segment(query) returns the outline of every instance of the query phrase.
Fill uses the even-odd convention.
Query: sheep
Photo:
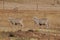
[[[46,25],[48,28],[48,19],[47,18],[43,18],[39,19],[37,17],[33,17],[35,23],[41,26],[44,25]]]
[[[17,19],[10,17],[9,16],[9,20],[11,24],[15,25],[19,25],[23,26],[23,20],[21,19]]]

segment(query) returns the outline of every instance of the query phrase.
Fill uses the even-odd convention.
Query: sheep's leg
[[[24,26],[23,21],[23,19],[21,19],[19,23],[20,23],[21,26]]]
[[[49,26],[48,21],[46,24],[47,29]]]
[[[20,23],[22,27],[23,25],[24,27],[23,23]]]
[[[49,23],[47,21],[46,24],[47,30],[49,27]],[[48,40],[50,40],[50,36],[49,35],[50,35],[48,31],[47,35],[48,35]]]
[[[17,23],[14,24],[17,25]]]
[[[22,21],[18,21],[20,22],[18,23],[20,26],[24,26]]]
[[[15,25],[15,23],[11,21],[10,21],[12,25]]]
[[[41,26],[43,25],[39,23],[40,27]]]

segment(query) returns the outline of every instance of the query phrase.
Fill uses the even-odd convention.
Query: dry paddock
[[[21,10],[17,11],[9,10],[0,10],[0,26],[3,27],[10,27],[14,26],[15,25],[10,25],[12,24],[8,21],[8,17],[21,18],[23,19],[24,27],[20,28],[24,30],[25,29],[34,29],[47,28],[45,26],[43,27],[40,26],[35,24],[33,20],[33,17],[36,16],[39,18],[47,18],[49,21],[49,29],[53,29],[56,30],[54,29],[59,30],[60,28],[60,11],[52,11],[54,10],[50,11],[52,10],[48,11],[43,11],[39,10],[41,11],[31,10]],[[45,16],[44,17],[44,15],[45,15]],[[19,25],[18,24],[18,26],[19,26]],[[13,27],[13,28],[14,28],[15,27]]]
[[[33,18],[34,16],[37,16],[38,18],[43,18],[44,17],[45,18],[45,17],[48,18],[49,21],[49,28],[48,28],[49,30],[56,30],[56,31],[59,31],[58,33],[60,32],[60,11],[53,11],[53,10],[50,10],[50,11],[42,11],[42,10],[36,11],[36,10],[19,10],[19,11],[16,11],[15,10],[13,11],[13,10],[2,10],[2,9],[0,10],[0,27],[2,27],[2,28],[0,28],[0,31],[2,31],[3,28],[5,31],[10,31],[11,32],[11,31],[17,31],[18,30],[18,28],[21,29],[22,31],[25,31],[30,29],[36,30],[36,29],[47,29],[46,26],[39,26],[39,25],[37,25],[34,23]],[[23,18],[24,27],[22,27],[18,25],[19,26],[11,25],[11,23],[8,21],[8,17],[12,16],[11,17],[14,17],[14,18]],[[59,38],[59,36],[56,36],[54,35],[53,37],[52,35],[49,35],[50,38],[50,40],[60,40]],[[21,32],[21,34],[22,36],[27,35],[27,38],[29,34],[32,34],[33,35],[32,33],[28,32],[27,34],[26,33],[24,34],[24,32]],[[45,40],[45,38],[42,37],[42,39],[40,38],[41,40]],[[39,33],[36,33],[35,36],[38,36],[37,34]],[[48,40],[48,38],[45,36],[46,37],[46,40]],[[1,40],[5,40],[5,39],[1,39]],[[50,34],[53,34],[49,31],[50,32]],[[9,39],[6,37],[7,40]],[[44,16],[44,14],[47,16]],[[46,31],[43,32],[45,33]],[[20,33],[18,32],[19,35]],[[35,32],[32,32],[35,33]],[[39,38],[40,36],[38,37]],[[8,29],[9,28],[9,29]],[[17,34],[17,33],[16,33]],[[24,35],[23,35],[24,34]],[[60,35],[60,34],[59,34]]]

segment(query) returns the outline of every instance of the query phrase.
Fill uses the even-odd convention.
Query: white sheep
[[[33,17],[35,23],[41,26],[44,25],[46,25],[48,28],[48,19],[46,18],[42,18],[40,19],[36,17]]]
[[[9,17],[9,20],[11,24],[15,25],[19,25],[24,26],[23,24],[23,20],[21,19],[14,19],[16,18]]]

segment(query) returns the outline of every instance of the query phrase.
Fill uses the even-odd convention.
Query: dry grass
[[[19,31],[17,32],[10,32],[14,35],[16,35],[14,37],[10,37],[6,34],[10,34],[8,33],[4,33],[3,31],[2,35],[0,32],[0,40],[4,40],[2,39],[7,40],[46,40],[50,39],[51,40],[55,40],[56,38],[56,40],[60,39],[59,37],[60,37],[60,36],[57,36],[50,34],[52,33],[49,34],[40,32],[32,31],[34,32],[26,31]]]
[[[42,5],[43,3],[43,5],[46,4],[50,5],[54,4],[54,0],[7,0],[3,0],[9,2],[14,2],[22,4],[36,4],[37,1],[38,1],[38,3]],[[0,1],[4,1],[2,0],[0,0]]]
[[[15,10],[4,10],[0,9],[0,33],[3,31],[7,32],[11,32],[12,34],[12,31],[15,36],[16,37],[8,37],[8,33],[4,33],[0,34],[0,40],[48,40],[48,38],[51,40],[60,40],[59,36],[60,38],[60,10],[48,10],[50,11],[46,10],[42,11],[44,10],[35,11],[37,10],[17,10],[19,11]],[[46,26],[40,26],[34,23],[33,18],[35,16],[37,16],[39,18],[46,18],[44,17],[48,18],[49,22],[49,27],[47,30]],[[23,19],[24,27],[19,26],[21,25],[16,26],[11,24],[8,20],[9,15],[10,16],[16,18],[23,18],[24,20]],[[11,2],[16,2],[22,4],[35,4],[36,2],[36,0],[31,1],[33,0],[24,0],[26,1],[22,0],[5,0],[4,1]],[[53,0],[49,1],[51,0],[44,0],[46,1],[42,0],[43,1],[40,0],[38,1],[40,6],[41,3],[42,5],[47,4],[45,5],[49,4],[48,5],[54,4],[54,1]],[[35,30],[34,32],[25,32],[30,29]],[[14,32],[18,30],[23,30],[20,32]],[[45,13],[46,16],[44,16]],[[0,1],[2,1],[4,0],[1,0]],[[1,5],[1,7],[2,7],[2,6]]]
[[[54,29],[59,28],[60,28],[59,25],[60,27],[60,20],[59,22],[60,18],[60,12],[58,11],[37,11],[39,12],[31,10],[29,11],[30,10],[25,10],[21,11],[21,10],[17,12],[19,13],[17,13],[13,11],[11,11],[5,10],[4,12],[0,12],[0,16],[1,20],[0,21],[1,21],[0,26],[8,26],[6,27],[11,26],[12,26],[8,21],[8,17],[10,16],[16,18],[20,18],[24,19],[24,23],[25,27],[23,28],[41,28],[39,26],[34,23],[33,18],[35,16],[37,16],[39,18],[43,18],[44,16],[45,13],[47,18],[48,18],[49,22],[49,28],[53,29],[56,28]]]
[[[21,11],[18,11],[18,13],[13,12],[15,11],[10,11],[6,10],[5,12],[4,10],[4,14],[1,10],[0,14],[1,22],[0,21],[0,26],[4,26],[2,27],[6,26],[4,27],[12,26],[14,25],[11,25],[8,21],[8,17],[10,16],[16,18],[23,18],[24,19],[23,24],[24,22],[25,27],[23,27],[23,31],[25,29],[39,29],[44,27],[40,27],[40,26],[35,24],[33,20],[33,17],[36,16],[39,18],[43,18],[44,16],[44,14],[46,14],[46,18],[48,18],[49,22],[49,29],[55,29],[59,30],[60,28],[60,20],[59,22],[60,18],[60,12],[58,11],[37,11],[39,12],[31,10],[29,11],[30,10],[23,11],[19,10]],[[45,26],[44,28],[46,28]],[[28,25],[28,23],[29,23],[29,24]]]
[[[25,26],[23,27],[22,28],[19,26],[19,28],[21,28],[21,30],[26,31],[26,30],[33,29],[33,30],[36,30],[36,29],[42,29],[42,31],[45,31],[43,33],[46,33],[46,31],[50,31],[50,34],[52,34],[52,32],[54,32],[54,30],[57,30],[55,32],[59,30],[60,33],[60,21],[59,21],[60,20],[60,11],[41,11],[41,10],[40,11],[35,11],[35,10],[20,10],[18,12],[16,12],[12,10],[0,10],[0,18],[2,19],[0,20],[0,25],[1,27],[7,27],[7,28],[10,28],[9,31],[13,31],[13,29],[11,29],[11,28],[14,28],[14,31],[15,29],[17,30],[16,27],[18,27],[18,26],[15,27],[14,25],[12,25],[9,23],[8,18],[10,16],[15,18],[23,18],[24,20],[23,22]],[[43,18],[45,13],[46,14],[46,18],[48,18],[49,21],[49,28],[48,28],[49,30],[47,30],[47,28],[45,26],[39,26],[39,25],[37,25],[34,23],[33,18],[34,16],[37,16],[38,18]],[[27,38],[27,40],[30,40],[29,38],[32,36],[29,36],[29,32],[28,33],[24,34],[24,32],[23,33],[20,32],[19,34],[20,35],[20,33],[22,34],[22,36],[24,36],[24,39],[21,40],[26,40],[25,38],[26,36],[27,35],[28,38]],[[54,36],[50,35],[50,40],[55,40]],[[57,37],[57,36],[55,36],[56,37],[56,40],[58,40],[59,39],[59,36]],[[43,39],[43,38],[41,38],[41,40],[45,40],[45,38]],[[38,36],[38,38],[42,36]],[[47,37],[45,36],[46,37],[46,40],[47,40]],[[32,38],[31,40],[33,39],[34,40],[33,37]],[[19,38],[16,38],[16,39],[19,39],[20,40]],[[36,37],[37,35],[35,35]],[[44,37],[43,35],[42,37]],[[15,40],[15,38],[13,38]],[[6,28],[5,29],[7,30]],[[38,33],[35,33],[38,34]],[[43,30],[43,29],[45,29]],[[41,30],[40,31],[41,32]],[[2,40],[4,40],[2,39]],[[52,30],[53,30],[53,31]],[[33,32],[34,33],[34,32]],[[31,33],[30,34],[31,34]],[[40,33],[39,33],[40,34]],[[60,34],[59,34],[60,35]],[[25,36],[24,35],[25,35]],[[29,36],[29,37],[28,37]],[[21,38],[21,37],[20,37]],[[12,40],[12,39],[11,40]]]

